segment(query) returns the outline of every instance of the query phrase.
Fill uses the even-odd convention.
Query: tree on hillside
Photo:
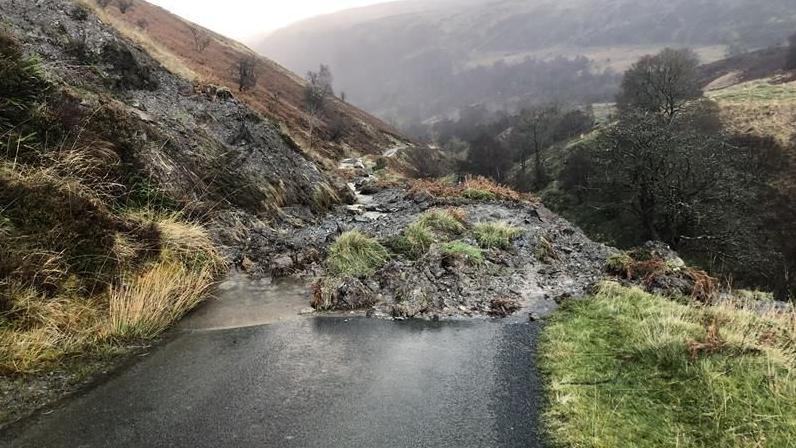
[[[202,54],[210,45],[212,41],[212,37],[206,32],[196,27],[189,27],[192,36],[193,44],[194,48],[197,53]]]
[[[520,137],[520,141],[516,151],[516,157],[521,166],[522,175],[527,173],[527,162],[532,156],[534,161],[534,188],[539,191],[547,184],[548,178],[544,164],[544,151],[555,142],[556,131],[561,119],[560,109],[555,104],[527,109],[520,114],[516,130]]]
[[[795,33],[789,37],[789,45],[788,56],[785,69],[790,70],[796,70],[796,33]]]
[[[133,8],[134,4],[133,0],[117,0],[117,6],[119,10],[122,14],[126,14],[127,12]]]
[[[333,86],[333,77],[330,69],[328,66],[321,64],[317,72],[309,71],[307,75],[307,83],[304,90],[304,96],[305,108],[308,114],[309,134],[309,146],[312,147],[315,128],[316,129],[320,124],[321,117],[325,114],[328,98],[334,95]]]
[[[618,214],[629,213],[638,220],[641,240],[662,240],[676,247],[686,238],[706,237],[717,238],[718,226],[706,231],[705,223],[717,219],[732,222],[727,216],[711,211],[713,207],[729,207],[739,196],[738,184],[732,181],[739,178],[732,166],[732,154],[718,135],[701,132],[690,124],[696,120],[686,111],[672,119],[666,116],[638,111],[626,114],[622,120],[602,133],[594,143],[593,157],[594,171],[589,178],[589,189],[595,193],[589,201],[597,207],[610,208]]]
[[[699,85],[697,68],[700,62],[695,52],[688,49],[666,49],[653,56],[646,56],[632,66],[625,74],[617,100],[618,106],[621,112],[636,110],[659,113],[670,119],[680,111],[684,103],[702,96],[702,91]]]
[[[307,84],[305,88],[305,104],[308,110],[320,110],[324,109],[326,101],[328,98],[334,95],[333,86],[333,76],[329,67],[325,65],[321,64],[317,72],[311,71],[307,72]]]
[[[256,55],[246,55],[241,57],[233,64],[232,71],[239,88],[240,93],[254,88],[257,84],[258,78],[258,68],[259,64]]]
[[[499,182],[504,182],[512,166],[512,159],[510,151],[505,148],[490,132],[482,129],[473,140],[469,141],[469,150],[462,170],[468,172],[489,177]]]

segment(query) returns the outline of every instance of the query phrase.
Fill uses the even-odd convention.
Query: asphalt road
[[[540,403],[540,388],[533,363],[533,350],[538,329],[535,323],[481,320],[462,322],[397,322],[358,318],[308,318],[295,321],[228,330],[185,332],[121,374],[57,409],[30,422],[10,439],[0,439],[5,446],[18,447],[360,447],[541,447],[541,436],[536,424]]]

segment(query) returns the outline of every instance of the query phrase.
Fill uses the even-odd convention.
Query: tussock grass
[[[452,237],[463,234],[467,230],[466,223],[466,214],[462,209],[449,208],[432,210],[423,214],[414,222],[406,227],[401,234],[392,240],[390,244],[392,249],[411,258],[416,259],[428,252],[434,243],[448,240]]]
[[[68,360],[118,350],[119,345],[131,341],[155,337],[200,302],[207,294],[225,263],[205,231],[200,225],[180,221],[177,215],[156,217],[135,212],[130,218],[148,222],[158,229],[160,252],[142,268],[126,262],[122,263],[118,279],[101,289],[93,292],[82,290],[76,277],[68,273],[68,265],[59,264],[57,254],[43,257],[38,271],[21,276],[18,270],[14,278],[1,280],[0,306],[0,373],[23,374],[42,372]],[[136,258],[141,248],[120,232],[112,249],[118,253],[109,254],[109,258],[128,261]],[[33,284],[52,285],[57,288],[54,293],[46,293]],[[31,275],[34,280],[26,280]]]
[[[457,184],[446,178],[434,180],[419,180],[410,184],[409,194],[416,197],[425,194],[441,198],[452,198],[456,197],[482,201],[494,201],[498,200],[505,201],[539,203],[538,198],[528,194],[522,194],[510,188],[483,177],[467,177],[464,182]]]
[[[602,285],[594,297],[568,303],[553,317],[545,328],[540,349],[540,366],[548,379],[550,405],[545,415],[552,439],[560,446],[607,447],[630,446],[642,448],[667,446],[722,447],[784,447],[796,440],[796,387],[794,341],[796,316],[792,309],[756,313],[754,304],[729,301],[715,306],[680,303],[608,282]]]
[[[426,226],[432,229],[439,231],[457,235],[463,233],[466,229],[465,224],[455,215],[451,211],[438,209],[426,212],[419,218],[418,223]]]
[[[179,262],[167,261],[158,263],[144,272],[136,276],[126,283],[111,289],[109,296],[110,336],[126,340],[147,339],[157,336],[204,299],[215,277],[212,269],[207,267],[197,270],[191,269]]]
[[[436,242],[436,238],[429,226],[421,222],[414,222],[405,228],[403,232],[391,241],[390,247],[398,253],[403,254],[411,258],[416,259],[428,252],[432,245]]]
[[[506,249],[510,248],[514,239],[518,237],[523,233],[522,229],[504,222],[496,222],[492,223],[482,223],[475,226],[473,231],[478,242],[481,247],[487,249],[497,248],[500,249]]]
[[[327,183],[321,183],[314,188],[311,200],[311,208],[317,213],[321,213],[330,210],[333,206],[341,203],[341,198],[331,185]]]
[[[444,255],[462,258],[470,264],[475,265],[483,264],[485,260],[482,250],[479,248],[461,241],[456,241],[443,244],[439,247]]]
[[[390,258],[387,250],[377,240],[355,230],[341,234],[330,248],[326,263],[327,271],[333,276],[349,276],[358,277],[370,275],[383,266]]]

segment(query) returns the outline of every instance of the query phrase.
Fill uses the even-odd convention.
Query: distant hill
[[[379,154],[392,147],[405,144],[409,141],[384,122],[343,101],[333,99],[328,106],[329,112],[321,120],[320,127],[310,144],[308,117],[303,108],[305,80],[266,57],[257,57],[257,86],[244,93],[238,93],[234,67],[238,60],[256,54],[241,43],[212,32],[145,1],[136,1],[130,9],[123,13],[113,4],[105,8],[100,8],[90,1],[104,19],[109,21],[121,32],[142,46],[171,71],[195,81],[198,87],[213,85],[229,87],[235,95],[264,116],[278,123],[284,132],[317,162],[328,168],[336,167],[337,161],[346,156],[365,154]],[[194,33],[210,40],[206,49],[197,50]]]
[[[273,33],[253,45],[255,49],[300,74],[324,62],[332,67],[339,89],[347,92],[351,101],[376,114],[400,122],[421,120],[453,112],[465,105],[482,102],[499,107],[552,96],[570,96],[573,101],[612,97],[617,79],[582,79],[568,72],[587,69],[602,76],[605,68],[620,72],[639,57],[667,46],[694,47],[706,63],[722,59],[728,49],[739,50],[763,48],[782,42],[796,27],[796,11],[791,0],[675,0],[664,2],[653,0],[409,0],[350,10],[305,21]],[[528,58],[550,61],[559,56],[571,58],[581,55],[588,57],[592,64],[521,65]],[[550,80],[561,79],[561,86]]]

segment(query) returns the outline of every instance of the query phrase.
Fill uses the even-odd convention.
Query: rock
[[[278,277],[283,276],[290,274],[294,267],[294,261],[292,257],[288,254],[284,254],[276,257],[272,259],[270,268],[273,275]]]

